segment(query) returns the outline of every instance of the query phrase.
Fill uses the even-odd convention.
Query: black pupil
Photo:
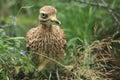
[[[47,14],[43,13],[41,15],[43,18],[47,18],[48,17]]]

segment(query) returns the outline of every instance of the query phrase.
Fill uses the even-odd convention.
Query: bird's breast
[[[44,31],[40,33],[33,36],[34,37],[31,41],[30,44],[31,42],[31,47],[33,50],[38,52],[38,51],[46,53],[54,53],[59,51],[60,47],[60,42],[59,35],[56,34],[51,32],[46,32]]]
[[[63,43],[64,45],[63,40],[65,39],[63,39],[58,31],[52,31],[54,32],[50,31],[40,30],[41,31],[37,30],[35,31],[37,32],[33,32],[30,34],[33,34],[29,37],[28,38],[29,42],[28,40],[28,44],[31,50],[40,54],[42,53],[43,54],[49,57],[53,58],[57,60],[60,60],[64,58],[65,54],[65,52],[63,48]]]

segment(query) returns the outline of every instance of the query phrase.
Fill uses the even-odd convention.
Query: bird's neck
[[[51,31],[52,25],[50,24],[41,24],[42,29],[46,30]]]

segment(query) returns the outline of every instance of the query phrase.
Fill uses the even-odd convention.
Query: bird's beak
[[[56,24],[61,24],[61,22],[55,17],[57,16],[53,16],[51,17],[50,18],[51,22],[52,22]]]

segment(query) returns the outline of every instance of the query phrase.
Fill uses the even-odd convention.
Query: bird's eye
[[[41,17],[43,18],[47,18],[49,16],[47,14],[43,13],[41,13]]]

